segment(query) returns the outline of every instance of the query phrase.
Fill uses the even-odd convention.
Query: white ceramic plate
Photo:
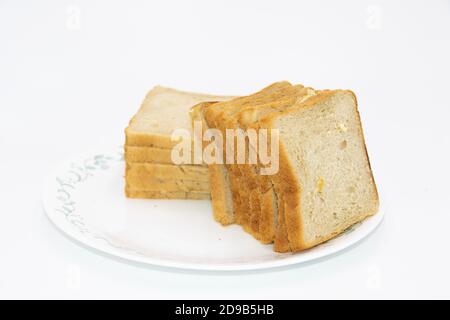
[[[55,226],[68,236],[87,246],[107,254],[136,262],[159,266],[200,270],[244,270],[261,269],[298,264],[327,256],[338,252],[353,245],[371,233],[382,220],[384,213],[383,207],[377,214],[354,226],[338,237],[312,249],[294,254],[282,254],[274,253],[270,245],[262,245],[236,225],[223,227],[213,220],[210,201],[188,200],[147,200],[127,199],[124,195],[124,164],[122,148],[117,148],[117,152],[87,154],[66,162],[49,177],[45,185],[43,198],[45,211]]]

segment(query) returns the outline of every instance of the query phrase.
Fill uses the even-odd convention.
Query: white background
[[[450,212],[449,208],[450,190],[450,113],[449,109],[450,1],[189,1],[2,1],[0,8],[0,298],[375,298],[450,298]],[[82,248],[63,237],[47,220],[41,205],[42,182],[46,174],[69,155],[79,153],[98,145],[114,145],[123,141],[123,130],[147,91],[157,84],[188,90],[219,94],[249,94],[279,79],[319,88],[350,88],[357,94],[371,160],[376,180],[388,209],[384,222],[374,234],[354,249],[332,258],[308,265],[267,272],[229,274],[180,272],[130,265],[101,256]]]

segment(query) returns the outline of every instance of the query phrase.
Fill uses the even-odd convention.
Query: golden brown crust
[[[263,193],[261,193],[259,198],[260,204],[260,213],[259,220],[260,218],[259,227],[259,232],[261,236],[260,241],[266,244],[274,242],[275,236],[276,224],[274,212],[274,207],[277,206],[276,200],[276,196],[273,190],[270,189]],[[254,191],[260,193],[260,188]]]
[[[285,216],[285,206],[284,201],[285,203],[284,195],[280,188],[279,184],[274,183],[274,179],[279,175],[275,175],[270,177],[273,184],[273,188],[272,193],[273,191],[276,198],[277,214],[275,224],[276,228],[274,230],[275,233],[274,238],[274,251],[279,252],[291,252],[288,235],[288,231],[286,225]]]
[[[290,252],[292,251],[290,247],[288,237],[285,220],[284,207],[280,204],[284,203],[282,198],[279,202],[280,205],[278,209],[279,218],[278,221],[278,225],[276,229],[275,239],[273,248],[275,252],[285,253]]]
[[[254,190],[257,186],[252,174],[249,170],[254,170],[252,166],[245,164],[226,165],[230,175],[230,186],[232,190],[236,221],[243,226],[246,231],[250,233],[257,239],[261,239],[259,232],[260,201],[258,195],[251,192],[250,190]],[[248,96],[239,98],[225,102],[221,102],[205,109],[204,112],[205,119],[210,122],[212,126],[221,130],[223,135],[226,136],[225,129],[233,129],[239,126],[237,118],[232,115],[242,109],[251,108],[258,105],[270,103],[271,99],[276,100],[283,95],[284,90],[289,90],[293,86],[287,82],[280,82],[272,85],[255,94]],[[234,160],[237,160],[235,148]]]
[[[282,233],[286,231],[285,220],[283,215],[284,207],[281,196],[276,199],[277,204],[273,205],[273,198],[276,197],[274,188],[273,177],[261,175],[257,174],[260,196],[259,200],[261,205],[259,220],[259,227],[260,241],[266,243],[274,241],[276,250],[284,252],[289,251],[288,239],[286,234]],[[295,104],[305,100],[315,94],[315,90],[311,88],[296,85],[287,90],[284,96],[276,101],[276,103],[270,103],[257,107],[250,107],[242,109],[237,116],[245,123],[244,127],[258,130],[264,127],[265,120],[271,118],[271,114],[279,113]],[[274,221],[273,215],[276,214],[276,210],[279,210],[283,213],[277,215],[277,221]],[[261,167],[258,163],[257,167]]]
[[[213,164],[208,166],[209,176],[211,188],[211,196],[214,219],[223,225],[227,225],[235,223],[235,212],[231,192],[229,176],[227,168],[222,164]],[[202,132],[209,128],[203,116],[203,112],[204,108],[209,107],[216,102],[206,102],[204,103],[200,103],[192,107],[190,115],[194,126],[194,121],[201,121],[202,125]],[[203,137],[195,137],[201,140],[204,148],[207,142],[203,142]]]
[[[280,140],[279,153],[279,173],[274,177],[273,181],[276,186],[278,195],[281,199],[280,204],[283,208],[283,212],[280,219],[286,225],[282,226],[287,230],[287,240],[292,251],[296,251],[297,249],[299,239],[302,239],[303,232],[302,227],[301,216],[298,211],[300,207],[300,186],[294,169],[291,165],[287,157],[284,147]]]
[[[248,200],[250,204],[249,216],[249,220],[251,228],[251,232],[255,238],[259,240],[263,243],[271,243],[275,238],[268,238],[274,234],[271,230],[266,234],[260,232],[266,229],[260,227],[261,223],[273,221],[274,207],[272,203],[267,207],[264,207],[266,202],[261,200],[261,195],[265,192],[267,188],[264,183],[267,179],[263,178],[257,173],[259,165],[246,165],[238,165],[244,178],[241,182],[241,190],[248,190]],[[252,103],[242,107],[233,114],[230,121],[227,122],[229,126],[238,126],[245,131],[251,123],[259,120],[259,111],[268,109],[271,110],[278,108],[285,104],[288,106],[295,97],[299,90],[303,90],[303,85],[289,86],[283,82],[281,87],[269,92],[264,98],[259,99],[257,103]],[[261,219],[262,211],[265,214],[271,214],[273,218]],[[249,143],[247,138],[247,148],[249,148]]]
[[[245,230],[249,231],[247,224],[246,214],[249,210],[248,201],[242,201],[241,198],[240,181],[241,173],[237,167],[233,165],[229,165],[225,164],[224,166],[228,173],[229,184],[228,188],[231,188],[235,221],[239,224],[243,225]],[[229,104],[217,103],[202,109],[203,117],[208,127],[216,128],[218,127],[223,129],[222,132],[225,137],[225,131],[222,125],[224,120],[223,115],[226,110],[234,107],[234,103],[246,103],[252,99],[248,96],[233,99],[233,103]],[[243,193],[242,196],[246,196]]]
[[[192,122],[192,127],[194,127],[194,125],[195,121],[199,121],[202,122],[202,131],[205,131],[207,128],[205,120],[203,117],[203,110],[208,107],[218,102],[219,101],[208,101],[206,102],[202,102],[195,105],[190,109],[190,115]],[[203,142],[203,137],[196,137],[196,139],[198,139]]]
[[[173,149],[166,149],[153,147],[137,146],[129,146],[125,145],[124,148],[125,151],[124,154],[125,161],[131,163],[155,163],[177,165],[173,163],[171,154]],[[193,159],[193,155],[191,155],[191,159]],[[185,165],[191,164],[190,162]]]
[[[160,148],[167,149],[171,149],[177,145],[181,140],[172,141],[171,136],[151,134],[151,135],[144,133],[131,132],[128,128],[125,131],[126,138],[125,145],[130,146],[142,146]]]
[[[128,198],[143,199],[180,199],[203,200],[210,200],[210,193],[204,193],[182,192],[183,191],[175,192],[163,192],[153,191],[131,190],[133,189],[125,189],[125,193]]]
[[[179,165],[179,166],[164,164],[142,163],[127,163],[125,176],[127,184],[134,185],[134,181],[139,180],[145,181],[146,180],[185,180],[209,182],[209,176],[207,167],[195,166],[191,166]]]
[[[247,184],[249,196],[249,200],[250,214],[249,220],[250,227],[255,238],[262,241],[261,235],[259,230],[261,211],[261,207],[260,194],[257,182],[254,178],[254,174],[247,174],[243,171],[246,176],[245,180],[247,181]],[[247,169],[249,171],[253,169]]]
[[[226,200],[231,198],[229,183],[227,174],[225,169],[223,165],[218,164],[208,165],[209,175],[211,183],[211,197],[212,201],[213,213],[215,220],[223,225],[227,225],[231,224],[235,222],[234,213],[233,207],[231,201]]]
[[[210,187],[209,182],[202,181],[184,180],[172,180],[150,179],[143,178],[139,176],[131,178],[126,181],[126,187],[132,189],[146,191],[174,192],[177,191],[189,192],[193,192],[210,193]]]
[[[365,139],[364,132],[359,111],[358,104],[356,96],[354,92],[350,90],[345,90],[348,92],[352,95],[352,97],[354,100],[356,108],[356,112],[359,124],[360,132],[360,137],[361,135],[364,150],[366,159],[369,169],[371,179],[374,186],[375,195],[375,199],[379,207],[379,196],[373,173],[371,166],[370,160],[367,149]]]
[[[270,243],[275,235],[279,242],[277,246],[278,250],[288,250],[287,240],[287,235],[281,236],[282,232],[275,232],[273,220],[273,207],[273,193],[265,194],[264,200],[261,195],[265,193],[270,189],[272,184],[268,178],[264,177],[257,177],[262,181],[251,180],[258,168],[254,165],[233,165],[229,169],[233,177],[236,177],[237,185],[233,188],[233,194],[238,193],[240,197],[235,201],[238,220],[241,221],[245,229],[252,233],[254,237],[265,243]],[[290,107],[298,99],[302,99],[310,94],[314,94],[314,90],[310,88],[305,88],[301,85],[293,86],[286,82],[277,84],[268,87],[273,92],[263,94],[263,90],[254,95],[239,99],[218,103],[205,110],[210,114],[204,117],[209,117],[219,124],[226,128],[234,128],[238,126],[246,129],[247,122],[257,121],[259,116],[259,109],[263,110],[268,113],[273,112],[279,112],[285,108]],[[280,230],[286,230],[286,226],[284,226],[284,217],[280,216]],[[258,102],[252,101],[252,98],[258,94]],[[272,223],[272,226],[260,226],[262,223]],[[260,189],[259,193],[254,191],[253,188]],[[222,110],[217,107],[222,105]],[[243,190],[253,190],[244,192]],[[249,206],[245,207],[248,202]]]
[[[249,211],[249,207],[248,202],[244,201],[245,196],[244,191],[240,187],[240,180],[242,176],[237,166],[233,165],[229,165],[225,164],[225,168],[226,167],[229,173],[229,179],[235,213],[235,219],[236,223],[242,225],[245,231],[249,231],[247,224],[248,221],[247,216],[247,212]]]

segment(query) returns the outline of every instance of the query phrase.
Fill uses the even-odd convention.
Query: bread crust
[[[215,220],[223,225],[227,225],[235,223],[235,213],[231,191],[231,184],[227,168],[222,164],[212,164],[208,166],[208,170],[211,189],[211,196],[213,212],[213,216]],[[203,116],[203,109],[215,103],[216,102],[203,102],[205,103],[200,103],[192,107],[190,113],[194,128],[194,121],[200,121],[202,124],[202,133],[208,128],[206,121]],[[203,141],[203,137],[195,137],[202,142],[202,149],[206,146],[206,142]]]
[[[132,184],[133,179],[146,180],[187,180],[204,182],[209,183],[209,178],[208,170],[206,167],[196,166],[174,165],[164,164],[142,163],[127,163],[125,175],[127,183]]]
[[[145,191],[175,192],[176,191],[191,192],[195,192],[210,193],[210,187],[209,182],[202,181],[188,180],[172,180],[150,179],[146,179],[146,177],[136,176],[131,178],[126,181],[126,187],[128,188]]]
[[[274,241],[276,250],[282,252],[290,251],[287,242],[287,237],[284,233],[286,229],[283,214],[278,215],[278,220],[274,222],[274,208],[284,213],[284,209],[280,202],[282,198],[277,196],[277,205],[268,205],[272,202],[271,198],[275,196],[275,191],[273,187],[272,177],[256,174],[257,181],[260,196],[258,200],[261,204],[260,216],[258,217],[260,229],[259,230],[261,242],[266,243]],[[303,87],[302,85],[297,85],[291,87],[282,98],[278,99],[275,103],[270,103],[253,108],[253,107],[241,110],[238,115],[240,121],[245,123],[243,126],[247,129],[254,129],[258,132],[260,128],[259,123],[261,120],[264,124],[264,119],[273,113],[278,113],[292,106],[295,102],[315,93],[312,88]],[[262,166],[258,162],[255,172],[258,172]],[[268,151],[271,139],[268,139]],[[264,223],[272,223],[269,227]],[[264,200],[263,195],[269,198]]]
[[[229,172],[230,186],[232,192],[235,215],[236,222],[242,225],[245,230],[253,235],[256,239],[260,239],[259,230],[257,226],[259,223],[259,219],[252,217],[252,211],[259,211],[259,204],[251,200],[258,197],[255,195],[251,195],[252,186],[247,184],[249,177],[246,170],[247,165],[231,164],[224,164]],[[236,128],[237,121],[231,116],[227,115],[227,111],[239,110],[247,105],[254,105],[263,102],[267,97],[284,88],[288,88],[292,86],[289,82],[276,83],[268,87],[253,95],[239,98],[226,102],[222,102],[207,108],[203,112],[205,119],[210,127],[219,128],[222,132],[223,136],[226,136],[225,129],[232,129]],[[234,159],[237,158],[235,153]]]
[[[180,199],[203,200],[210,200],[210,193],[203,193],[185,192],[181,191],[173,192],[148,191],[136,190],[126,188],[125,193],[128,198],[141,199]]]
[[[233,205],[232,201],[227,200],[232,198],[230,187],[229,185],[230,183],[227,171],[224,165],[218,164],[208,165],[210,182],[210,186],[212,203],[214,219],[223,225],[227,225],[232,224],[235,222]]]
[[[349,90],[346,90],[346,92],[349,92],[352,96],[355,102],[356,109],[356,113],[359,123],[360,134],[362,141],[363,148],[365,153],[366,160],[369,168],[370,176],[375,190],[375,200],[378,206],[377,209],[378,212],[379,204],[379,195],[378,190],[373,173],[372,168],[369,157],[364,134],[364,130],[363,130],[361,118],[358,106],[358,103],[356,95],[353,91]]]
[[[125,145],[130,146],[139,146],[159,148],[166,149],[171,149],[177,145],[181,140],[173,141],[170,136],[163,135],[149,134],[137,132],[132,131],[127,128],[125,131],[126,140],[125,138]]]
[[[155,147],[136,146],[132,146],[124,145],[124,157],[126,162],[133,163],[155,163],[177,165],[172,160],[172,149],[159,148]],[[184,165],[193,165],[192,160],[190,163]],[[193,159],[193,149],[192,151],[191,159]]]

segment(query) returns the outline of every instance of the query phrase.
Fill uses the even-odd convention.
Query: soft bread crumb
[[[339,123],[338,126],[339,131],[342,132],[347,132],[347,126],[345,124],[341,123]]]
[[[316,192],[321,193],[322,193],[325,183],[324,179],[321,177],[320,176],[317,180],[316,187]]]

